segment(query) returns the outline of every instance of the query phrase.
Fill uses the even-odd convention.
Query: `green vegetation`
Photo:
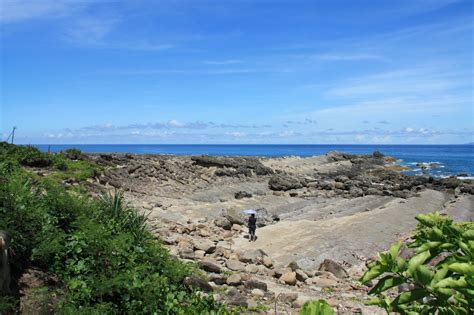
[[[360,282],[365,283],[378,278],[377,284],[370,290],[368,294],[379,295],[369,303],[385,308],[387,312],[398,312],[402,314],[474,314],[474,223],[468,222],[461,224],[454,224],[450,218],[436,213],[434,214],[420,214],[416,218],[419,222],[413,241],[407,244],[400,242],[393,245],[388,252],[380,254],[378,260],[368,265],[369,268],[363,276]],[[390,289],[404,284],[408,289],[391,299],[387,293]],[[407,261],[401,257],[401,252],[406,247],[414,249],[417,253]]]
[[[315,301],[309,301],[304,304],[300,312],[300,315],[335,315],[335,313],[331,307],[326,301],[322,300],[319,300]]]
[[[55,311],[59,313],[72,314],[193,314],[229,313],[210,298],[182,285],[184,278],[196,272],[195,267],[181,262],[171,257],[167,251],[145,228],[145,217],[129,207],[120,194],[93,199],[83,194],[66,190],[58,181],[65,174],[81,179],[87,171],[95,168],[90,162],[68,160],[62,155],[47,155],[32,147],[20,147],[1,143],[0,148],[0,228],[8,230],[12,235],[15,253],[11,261],[14,276],[18,277],[23,270],[33,266],[55,274],[60,279],[60,284],[52,288],[61,299]],[[18,301],[10,296],[0,297],[0,314],[16,309]],[[48,166],[52,174],[44,177],[37,176],[19,165],[36,166]],[[66,171],[57,171],[59,165],[67,165]]]

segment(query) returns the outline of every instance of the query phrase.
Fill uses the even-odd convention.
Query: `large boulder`
[[[298,189],[306,186],[306,184],[296,177],[290,175],[278,174],[274,174],[270,179],[268,183],[271,190],[278,191],[285,191],[293,189]]]
[[[265,291],[267,291],[267,284],[264,282],[256,280],[249,280],[244,283],[244,284],[246,288],[251,289],[257,288],[258,289]]]
[[[232,224],[226,217],[220,216],[221,217],[217,217],[214,221],[214,224],[217,226],[222,228],[226,230],[230,230],[232,226]]]

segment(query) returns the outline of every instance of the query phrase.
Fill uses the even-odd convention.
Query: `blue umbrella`
[[[253,209],[249,209],[241,211],[246,214],[257,214],[257,211]]]

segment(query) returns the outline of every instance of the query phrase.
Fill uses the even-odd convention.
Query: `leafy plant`
[[[377,295],[369,304],[377,305],[386,309],[387,312],[398,312],[404,314],[474,314],[474,223],[455,224],[451,219],[438,213],[432,214],[421,214],[416,217],[419,223],[412,241],[407,244],[400,242],[393,245],[388,252],[379,254],[378,260],[369,264],[368,269],[360,280],[363,284],[378,278],[377,284],[368,293],[372,295]],[[387,294],[391,289],[403,285],[408,287],[407,291],[397,294],[395,298],[390,298]],[[408,260],[401,257],[402,249],[407,247],[414,249],[416,254]]]
[[[331,307],[326,301],[322,300],[319,300],[315,301],[309,301],[304,304],[300,312],[300,315],[335,315],[335,313]]]

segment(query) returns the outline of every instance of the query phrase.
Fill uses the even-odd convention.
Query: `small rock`
[[[253,264],[250,264],[245,267],[245,271],[249,273],[257,273],[259,270],[257,265]]]
[[[233,271],[243,271],[245,268],[245,264],[237,260],[227,260],[226,264],[227,268],[228,268]]]
[[[215,219],[214,222],[215,225],[222,228],[226,230],[230,230],[232,226],[232,224],[227,218],[223,217],[219,217]]]
[[[248,307],[248,303],[245,297],[235,288],[231,288],[226,292],[227,296],[226,301],[228,305],[235,306],[237,306]]]
[[[291,269],[293,271],[297,271],[295,270],[300,269],[299,265],[294,261],[293,261],[289,263],[287,267]]]
[[[251,295],[258,298],[263,298],[265,295],[264,291],[261,290],[257,288],[251,290]]]
[[[211,272],[220,273],[221,271],[221,267],[216,261],[208,259],[204,259],[200,261],[199,261],[198,265],[199,263],[200,268],[206,271]]]
[[[337,281],[332,279],[315,277],[316,278],[312,278],[312,283],[316,286],[322,288],[332,287],[336,286],[338,282]]]
[[[340,279],[345,278],[348,276],[346,271],[342,266],[335,262],[329,259],[325,259],[318,269],[321,271],[327,271],[331,273]]]
[[[234,196],[236,200],[237,199],[250,198],[252,197],[252,194],[245,191],[239,191],[237,192],[236,192]]]
[[[205,251],[201,250],[198,250],[194,252],[195,259],[196,258],[198,258],[199,259],[204,257],[205,255]]]
[[[278,300],[287,303],[291,303],[296,300],[297,300],[298,296],[298,294],[294,292],[284,292],[286,293],[281,293],[278,298]]]
[[[242,279],[240,275],[238,274],[233,274],[227,278],[226,283],[229,285],[233,286],[237,286],[241,284],[242,283]]]
[[[292,271],[290,268],[278,268],[274,270],[275,273],[275,277],[280,278],[283,274],[288,273]]]
[[[296,283],[296,272],[288,272],[284,274],[280,277],[280,280],[284,282],[286,284],[291,285],[295,285]]]
[[[198,250],[202,250],[206,252],[207,253],[213,253],[216,248],[215,243],[209,240],[200,239],[202,240],[195,240],[193,241],[194,245],[194,248]]]
[[[184,248],[180,250],[179,251],[179,256],[184,259],[193,259],[195,258],[195,254],[192,249],[188,248]]]
[[[255,289],[255,288],[259,289],[263,291],[267,291],[267,284],[264,282],[256,280],[249,280],[245,282],[245,287],[251,289]]]
[[[273,266],[273,262],[271,258],[267,256],[263,256],[262,261],[263,265],[268,268],[272,268]]]
[[[298,269],[295,271],[296,275],[296,279],[299,281],[303,282],[308,279],[308,277],[302,270]]]

